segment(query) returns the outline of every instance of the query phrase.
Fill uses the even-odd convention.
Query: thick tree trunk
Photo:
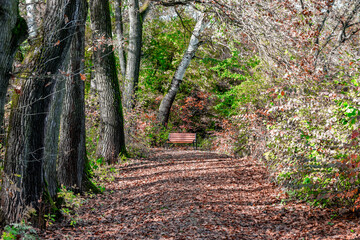
[[[20,44],[26,39],[27,35],[27,28],[25,20],[20,17],[18,11],[18,1],[14,0],[0,0],[0,127],[2,127],[3,121],[4,112],[4,108],[6,101],[6,95],[9,82],[11,75],[12,67],[14,56]]]
[[[36,15],[36,3],[39,1],[35,0],[25,0],[26,4],[27,18],[26,16],[27,23],[29,30],[29,37],[31,38],[35,38],[37,35],[38,29]]]
[[[129,42],[127,54],[127,60],[125,80],[125,85],[124,104],[125,108],[129,110],[134,108],[135,104],[135,94],[137,89],[139,76],[142,41],[143,23],[149,8],[150,1],[146,1],[140,9],[138,0],[129,0],[128,4],[129,12],[129,23],[130,27],[129,32]]]
[[[26,81],[18,98],[18,103],[14,107],[11,115],[7,148],[5,159],[3,184],[1,193],[2,199],[2,206],[6,219],[10,222],[17,222],[24,218],[32,209],[39,210],[40,204],[46,202],[44,191],[44,157],[45,121],[48,115],[51,98],[50,97],[53,93],[55,81],[51,76],[58,73],[61,66],[66,58],[79,16],[79,0],[47,0],[47,6],[44,30],[44,43],[41,48],[40,53],[34,60],[36,63],[33,71],[34,77]],[[37,225],[42,224],[40,221],[43,216],[32,217],[32,221]]]
[[[47,190],[52,198],[56,197],[58,184],[57,179],[57,173],[56,169],[58,152],[60,121],[61,114],[63,103],[65,82],[66,76],[59,74],[56,77],[55,88],[54,86],[55,91],[51,96],[51,104],[49,108],[49,112],[45,122],[46,126],[45,125],[44,158],[44,177],[46,182]],[[65,60],[63,65],[60,69],[66,69],[66,65],[69,60]]]
[[[123,28],[122,1],[124,0],[115,0],[114,2],[115,16],[115,24],[116,34],[118,45],[118,51],[120,67],[120,71],[122,76],[125,77],[126,71],[126,60],[124,48],[124,37]]]
[[[175,99],[177,93],[179,89],[180,85],[183,80],[184,75],[189,65],[191,60],[194,56],[200,44],[199,37],[204,28],[205,28],[204,13],[201,13],[198,19],[192,34],[187,51],[185,53],[180,64],[177,69],[173,77],[170,88],[168,92],[163,99],[160,105],[158,114],[157,119],[163,126],[167,125],[169,118],[171,107]]]
[[[111,46],[106,43],[102,43],[97,45],[94,54],[94,73],[100,105],[100,117],[101,121],[100,126],[100,134],[97,149],[97,155],[110,163],[114,163],[117,159],[119,154],[126,152],[125,146],[123,116],[120,91],[115,62],[115,56]],[[104,37],[109,40],[112,36],[111,29],[111,23],[109,7],[109,0],[90,0],[91,18],[93,30],[93,41],[95,44],[100,41]]]
[[[84,102],[85,96],[85,87],[83,77],[85,77],[84,72],[84,64],[85,32],[85,25],[87,13],[87,4],[86,0],[82,0],[81,17],[77,25],[77,30],[72,42],[70,53],[70,62],[68,72],[72,73],[66,82],[66,90],[62,115],[58,162],[58,176],[59,184],[63,185],[68,188],[77,191],[82,191],[83,175],[86,156],[85,131],[85,106]]]

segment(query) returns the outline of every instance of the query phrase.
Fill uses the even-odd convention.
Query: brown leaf
[[[86,79],[86,75],[81,73],[80,72],[80,76],[81,80],[85,81]]]

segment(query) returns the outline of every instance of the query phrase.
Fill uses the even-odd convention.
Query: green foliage
[[[221,80],[231,80],[234,82],[242,82],[247,80],[252,77],[250,70],[254,69],[259,65],[260,61],[256,57],[252,57],[244,61],[240,56],[239,50],[235,50],[231,52],[231,57],[225,59],[221,61],[212,59],[211,60],[217,64],[209,69],[216,72],[218,76]],[[209,61],[209,59],[204,59],[205,62]]]
[[[215,106],[216,110],[221,113],[221,115],[226,117],[233,116],[239,114],[240,109],[245,106],[249,103],[256,103],[260,85],[258,82],[251,80],[247,80],[243,82],[222,94],[217,95],[221,101],[221,102]]]
[[[96,170],[100,167],[105,164],[105,162],[103,158],[98,158],[96,159],[92,159],[94,160],[90,161],[90,165],[93,170]]]
[[[90,48],[86,48],[85,51],[84,61],[85,66],[86,66],[84,70],[85,70],[85,76],[91,76],[91,72],[94,66],[93,62],[92,61],[92,51],[91,53]],[[85,83],[85,93],[87,96],[90,92],[91,84],[91,80],[90,78],[86,78]]]
[[[202,138],[200,135],[198,138],[197,136],[197,140],[198,148],[206,151],[211,151],[213,147],[214,143],[213,144],[213,139],[209,138],[211,137],[206,138]]]
[[[56,218],[56,215],[54,214],[48,213],[50,214],[45,214],[44,217],[46,224],[50,226],[51,225],[55,222]]]
[[[355,130],[356,126],[357,127],[356,123],[358,122],[358,118],[360,115],[360,111],[358,106],[354,105],[352,100],[341,99],[341,100],[336,101],[338,104],[339,108],[337,109],[338,113],[341,117],[340,121],[345,127],[346,125],[350,128]]]
[[[35,230],[32,226],[28,225],[24,222],[20,222],[22,223],[16,223],[6,226],[3,233],[1,237],[2,240],[14,240],[18,239],[29,240],[34,240],[39,239]]]
[[[83,205],[83,201],[79,194],[75,195],[72,191],[68,190],[65,186],[61,186],[61,187],[58,193],[58,197],[62,200],[62,205],[60,211],[70,224],[71,226],[75,226],[76,225],[78,220],[77,219],[78,215],[77,210]],[[51,219],[51,215],[47,217]]]
[[[170,117],[171,121],[165,130],[155,124],[149,124],[144,132],[149,137],[151,146],[164,146],[170,131],[181,132],[185,131],[198,133],[202,138],[210,138],[211,133],[224,129],[221,119],[237,115],[242,108],[249,104],[258,104],[259,89],[264,89],[257,70],[260,64],[260,60],[246,49],[238,42],[228,41],[229,51],[223,51],[223,46],[219,45],[219,49],[214,49],[215,42],[210,45],[204,45],[195,53],[199,58],[193,59],[187,71],[171,111]],[[183,28],[179,19],[175,18],[170,21],[160,19],[149,22],[149,27],[144,40],[144,58],[139,87],[139,100],[141,107],[156,111],[161,100],[158,96],[166,93],[173,75],[181,60],[184,51],[187,47],[190,36]],[[234,151],[241,155],[245,149],[244,145],[248,142],[248,135],[241,130],[240,134],[235,131],[244,125],[240,122],[238,126],[231,131],[223,130],[224,136],[217,135],[213,140],[203,142],[209,150],[224,143],[219,139],[226,135],[231,136],[228,140],[229,152]],[[188,30],[193,28],[188,25],[194,25],[193,20],[185,18],[183,23],[189,26]],[[234,141],[238,144],[234,147],[230,147]]]
[[[184,52],[187,46],[190,36],[183,28],[179,19],[175,18],[170,21],[159,19],[154,19],[145,26],[147,30],[144,34],[143,55],[144,53],[143,62],[143,67],[141,71],[141,80],[139,86],[140,98],[144,93],[145,97],[149,93],[165,93],[169,84],[172,76],[181,60],[183,52]],[[193,19],[184,19],[184,24],[189,25],[193,24]]]
[[[266,122],[269,131],[268,146],[269,151],[265,156],[266,161],[276,174],[279,183],[293,190],[291,195],[308,201],[315,205],[332,205],[336,204],[343,205],[357,209],[359,204],[358,191],[360,182],[358,168],[360,164],[358,140],[359,136],[359,127],[360,105],[356,100],[359,96],[359,92],[348,82],[350,89],[346,92],[338,93],[327,86],[323,86],[329,92],[314,90],[321,93],[316,96],[312,94],[291,95],[283,90],[278,90],[282,93],[282,99],[276,100],[270,110],[273,119]],[[285,106],[281,104],[285,100],[292,103]]]
[[[115,180],[115,176],[118,172],[118,169],[115,168],[109,165],[103,165],[98,169],[97,169],[96,173],[96,177],[98,182],[103,184],[105,183],[112,182]],[[102,189],[105,190],[105,188]]]
[[[99,136],[98,129],[99,124],[100,120],[98,114],[97,116],[99,106],[97,97],[92,96],[89,91],[85,96],[87,107],[89,109],[89,113],[91,113],[86,116],[86,149],[90,167],[89,171],[91,171],[98,168],[98,165],[103,164],[102,159],[98,159],[96,152],[97,145]],[[91,175],[93,174],[90,172],[90,176]]]
[[[256,73],[256,70],[261,62],[256,56],[252,57],[242,57],[239,49],[231,51],[231,57],[221,60],[217,60],[209,58],[203,59],[204,63],[211,65],[210,70],[215,72],[219,82],[215,85],[214,91],[220,102],[213,107],[224,117],[228,117],[236,115],[239,113],[240,108],[251,102],[256,102],[259,91],[260,80]],[[219,83],[226,83],[225,87]]]
[[[262,128],[263,123],[259,121],[260,117],[264,112],[257,110],[266,106],[269,97],[262,93],[269,87],[262,73],[263,66],[256,56],[243,54],[239,54],[239,50],[247,52],[240,48],[231,52],[231,57],[227,58],[222,61],[209,61],[215,66],[210,69],[214,70],[219,80],[214,86],[213,91],[216,95],[217,99],[213,107],[216,112],[217,121],[215,126],[219,126],[214,135],[213,144],[213,149],[218,149],[221,153],[231,154],[242,157],[254,154],[254,150],[260,145],[259,140],[261,136],[257,130]]]
[[[164,146],[166,142],[168,139],[169,133],[173,131],[173,129],[172,125],[170,125],[166,128],[160,125],[154,125],[150,127],[148,131],[149,131],[148,137],[149,137],[151,141],[151,145],[156,146]]]

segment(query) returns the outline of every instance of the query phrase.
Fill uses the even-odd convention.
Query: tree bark
[[[27,23],[29,30],[29,37],[31,38],[35,38],[37,35],[38,29],[36,15],[36,6],[37,0],[27,0],[25,1],[26,3],[27,19]]]
[[[124,132],[123,114],[121,100],[121,96],[119,87],[119,83],[116,70],[115,57],[112,46],[105,42],[99,44],[104,39],[111,39],[112,35],[110,13],[108,0],[90,0],[91,18],[93,30],[93,43],[99,43],[95,48],[94,53],[94,73],[100,105],[100,117],[101,121],[100,126],[100,134],[97,149],[97,155],[110,163],[115,163],[120,153],[126,154]]]
[[[164,126],[166,126],[168,122],[170,113],[171,107],[175,99],[177,93],[180,87],[180,85],[183,80],[184,75],[190,63],[192,58],[194,57],[197,50],[200,45],[199,37],[201,33],[205,27],[206,23],[204,20],[205,14],[201,13],[198,19],[192,34],[187,51],[185,53],[180,64],[177,69],[173,77],[171,82],[170,89],[161,102],[158,113],[157,120],[160,123]]]
[[[59,139],[60,121],[61,113],[63,105],[65,82],[66,76],[59,74],[57,74],[54,88],[55,90],[51,97],[51,103],[49,108],[49,112],[45,122],[46,126],[45,127],[44,155],[44,176],[46,183],[47,189],[51,197],[54,198],[57,193],[57,189],[58,185],[56,168],[57,162]],[[66,69],[66,65],[68,61],[68,56],[61,68],[62,69]]]
[[[149,8],[150,1],[146,1],[140,9],[138,0],[129,0],[128,4],[129,12],[129,26],[130,24],[129,33],[129,42],[127,54],[127,61],[125,81],[125,86],[124,105],[126,109],[130,110],[134,108],[135,104],[135,94],[137,89],[139,76],[140,67],[140,63],[142,43],[143,23]]]
[[[51,99],[50,97],[54,92],[55,79],[50,76],[56,75],[66,58],[79,16],[79,0],[48,0],[45,20],[43,44],[39,53],[34,60],[36,64],[32,72],[34,77],[25,82],[19,95],[17,103],[14,107],[11,114],[7,148],[5,159],[3,184],[1,193],[2,197],[1,205],[8,222],[17,222],[26,217],[32,208],[38,211],[41,204],[45,203],[47,199],[41,199],[48,194],[44,194],[44,157],[45,121],[48,115]],[[43,216],[39,215],[38,217],[32,216],[31,220],[37,226],[42,224],[41,220]]]
[[[62,115],[58,162],[58,176],[59,184],[64,185],[66,188],[75,190],[75,192],[80,192],[82,191],[85,161],[86,157],[85,130],[85,86],[83,78],[85,77],[84,71],[85,65],[83,60],[85,56],[84,54],[85,44],[85,25],[87,14],[87,0],[82,0],[81,3],[82,4],[79,23],[78,23],[71,47],[70,52],[70,63],[68,67],[68,72],[71,72],[71,76],[68,77],[65,86],[66,90]]]
[[[10,0],[0,0],[0,128],[3,124],[4,108],[6,102],[6,98],[7,90],[9,82],[11,76],[12,66],[15,54],[20,44],[26,39],[27,35],[27,28],[26,23],[24,19],[20,17],[18,10],[18,1]]]
[[[120,71],[122,76],[125,77],[126,71],[126,60],[124,48],[124,40],[123,25],[122,4],[122,0],[115,0],[114,2],[115,16],[115,24],[116,34],[118,45],[118,51],[120,67]]]

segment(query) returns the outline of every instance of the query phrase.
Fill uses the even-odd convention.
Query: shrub
[[[27,240],[34,240],[38,239],[37,233],[33,227],[29,225],[28,225],[24,222],[20,222],[22,223],[14,223],[5,227],[4,231],[1,237],[1,239],[6,240],[20,239]]]

